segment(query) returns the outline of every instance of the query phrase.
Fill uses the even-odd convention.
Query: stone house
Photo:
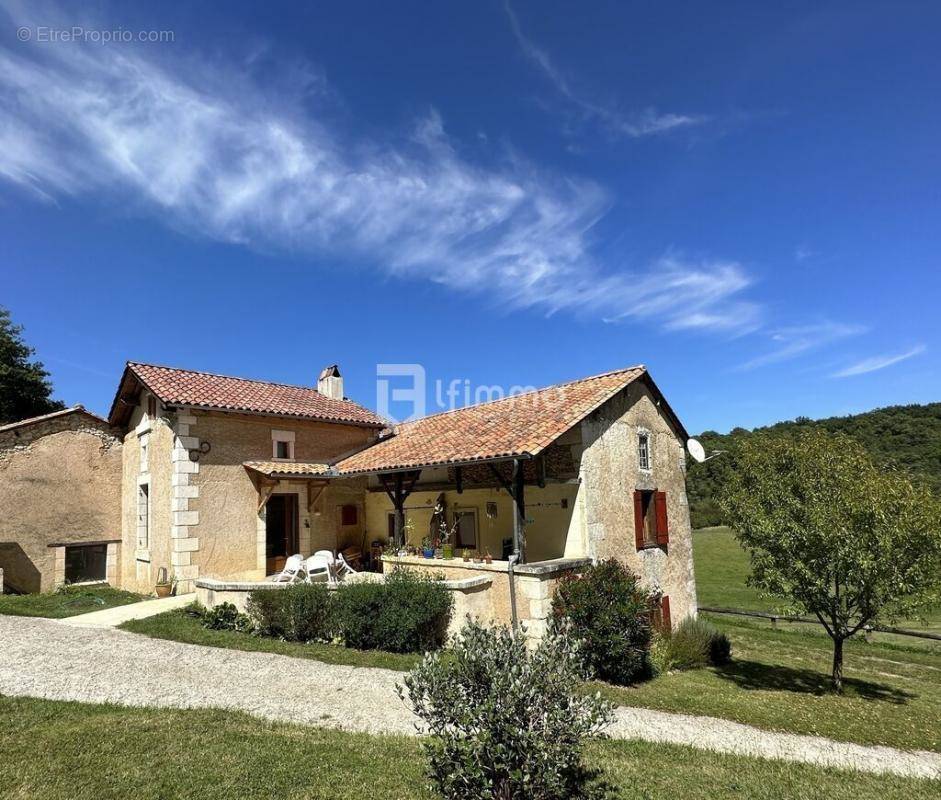
[[[84,469],[97,479],[69,501],[85,510],[59,515],[52,504],[41,512],[30,494],[30,475],[52,475],[58,447],[75,444],[46,431],[41,420],[18,423],[32,443],[0,446],[0,519],[7,516],[7,502],[21,505],[21,522],[4,528],[0,541],[21,541],[23,532],[74,562],[72,549],[90,538],[109,553],[102,576],[121,587],[148,593],[164,573],[176,580],[178,592],[198,591],[203,600],[244,602],[244,590],[280,569],[289,554],[353,548],[386,570],[391,564],[443,574],[456,594],[457,608],[489,621],[521,620],[539,634],[558,578],[597,559],[616,558],[629,565],[662,600],[657,610],[665,624],[697,611],[685,484],[686,431],[642,365],[391,426],[367,408],[345,398],[339,369],[329,366],[313,389],[129,362],[121,379],[107,423],[77,408],[61,414],[98,448],[71,474],[81,482]],[[41,578],[23,589],[46,588],[70,576],[55,570],[56,554],[31,562]],[[436,539],[455,548],[455,558],[420,559],[415,551]],[[36,484],[36,490],[53,494],[64,489],[53,480]],[[27,559],[39,546],[20,542]],[[93,520],[77,531],[71,520]]]

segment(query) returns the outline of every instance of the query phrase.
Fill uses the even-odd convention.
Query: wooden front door
[[[283,568],[287,557],[298,552],[298,503],[296,494],[273,494],[266,503],[266,570],[269,575],[280,572]]]

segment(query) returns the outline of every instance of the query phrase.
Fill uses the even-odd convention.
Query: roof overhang
[[[321,463],[303,462],[245,461],[242,466],[250,473],[274,480],[321,480],[326,481],[340,476],[329,465]]]

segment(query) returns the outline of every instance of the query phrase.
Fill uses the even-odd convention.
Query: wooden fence
[[[815,618],[782,615],[774,613],[715,607],[699,606],[700,611],[709,613],[724,614],[758,618],[770,620],[772,627],[776,628],[778,622],[800,623],[820,625],[820,621]],[[876,632],[921,638],[937,641],[941,641],[941,634],[907,630],[889,626],[867,626],[863,628],[865,634]]]

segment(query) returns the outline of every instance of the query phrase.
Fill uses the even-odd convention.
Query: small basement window
[[[106,581],[107,553],[107,544],[96,544],[94,545],[69,546],[65,547],[65,579],[67,583],[102,582]]]

